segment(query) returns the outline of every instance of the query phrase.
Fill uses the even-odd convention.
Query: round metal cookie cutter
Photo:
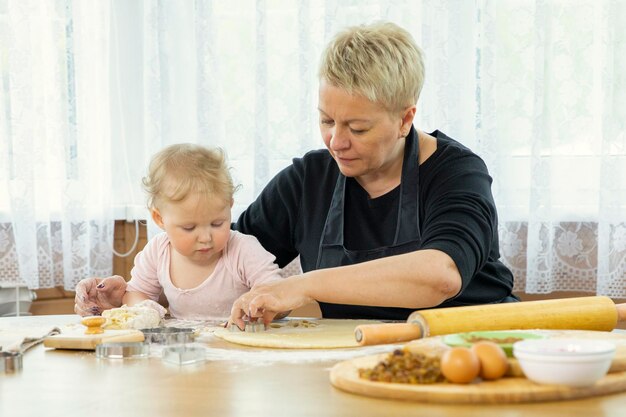
[[[141,342],[112,342],[108,343],[104,343],[96,345],[96,357],[106,359],[124,359],[147,358],[150,350],[149,345]]]
[[[22,353],[18,352],[8,351],[0,351],[0,373],[9,373],[18,372],[22,370],[23,362],[23,357]]]
[[[144,334],[145,339],[145,343],[151,343],[168,345],[189,343],[193,342],[195,337],[193,328],[161,327],[155,328],[141,329]]]

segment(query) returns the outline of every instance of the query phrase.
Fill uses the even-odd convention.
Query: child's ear
[[[156,225],[160,227],[162,229],[164,229],[164,225],[161,214],[157,208],[150,208],[151,216]]]

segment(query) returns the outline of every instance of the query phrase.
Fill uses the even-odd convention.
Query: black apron
[[[420,249],[421,245],[421,236],[419,224],[419,167],[418,160],[419,148],[416,131],[411,128],[411,133],[406,137],[402,169],[395,235],[393,243],[389,246],[381,247],[367,250],[348,250],[344,245],[344,216],[350,213],[344,213],[346,177],[340,173],[337,180],[323,230],[317,258],[316,269],[320,269],[355,264],[367,261],[410,252]],[[319,304],[324,318],[335,318],[405,320],[414,309],[391,307],[379,307],[321,303]],[[385,291],[385,284],[381,281],[381,290]]]

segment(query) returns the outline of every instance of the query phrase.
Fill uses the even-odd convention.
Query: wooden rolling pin
[[[618,321],[626,321],[626,304],[615,304],[609,297],[597,296],[572,298],[471,306],[428,309],[413,312],[405,323],[397,323],[365,325],[355,327],[355,337],[360,346],[408,341],[424,337],[474,331],[529,329],[554,329],[610,331],[614,329]]]

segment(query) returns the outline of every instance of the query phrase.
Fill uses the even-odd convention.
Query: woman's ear
[[[416,106],[414,105],[407,108],[402,112],[401,117],[401,124],[399,132],[400,137],[405,137],[409,134],[416,112]]]
[[[164,229],[164,225],[162,217],[158,209],[156,208],[151,208],[150,210],[151,216],[156,225],[162,229]]]

